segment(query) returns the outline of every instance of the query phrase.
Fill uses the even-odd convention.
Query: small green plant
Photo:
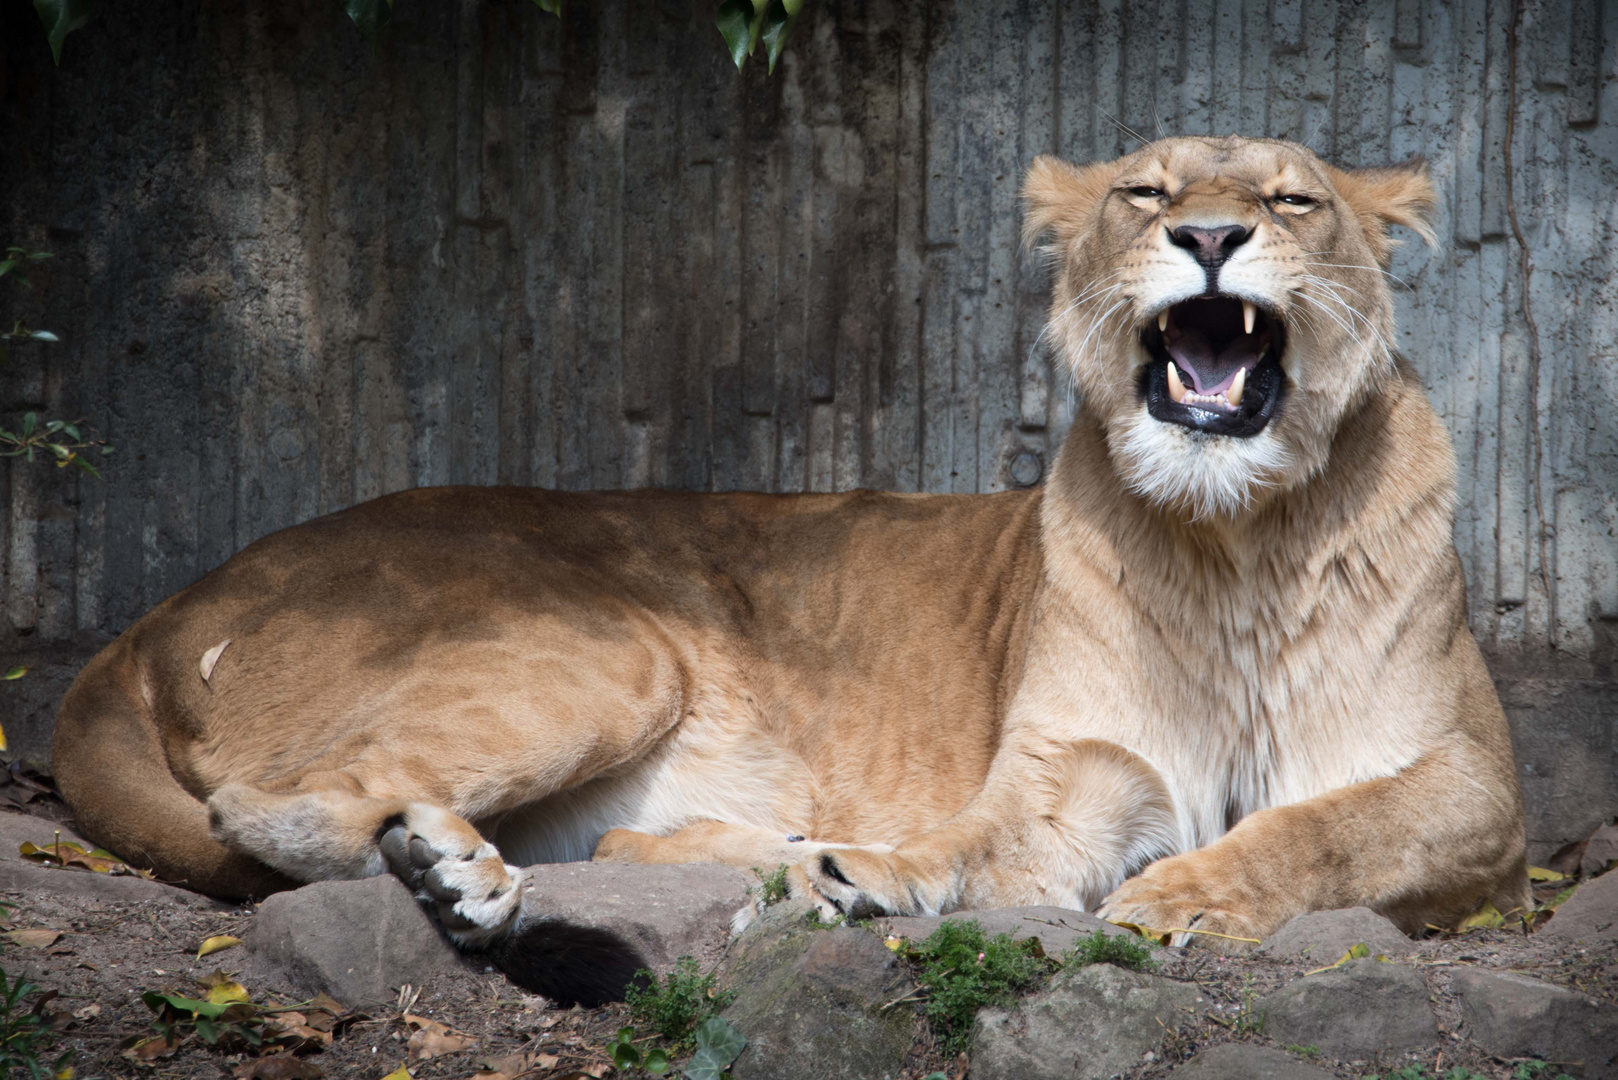
[[[681,1072],[689,1080],[729,1080],[728,1068],[746,1046],[746,1040],[735,1027],[717,1016],[712,1016],[696,1026],[692,1034],[696,1050]],[[636,1043],[655,1039],[655,1035],[637,1039],[634,1027],[624,1027],[605,1045],[606,1052],[618,1070],[626,1072],[638,1070],[657,1076],[665,1075],[672,1067],[669,1055],[664,1049],[654,1047],[643,1051]]]
[[[1512,1080],[1573,1080],[1567,1074],[1559,1072],[1553,1077],[1545,1074],[1554,1067],[1550,1063],[1540,1060],[1531,1060],[1519,1063],[1511,1075]]]
[[[919,967],[918,981],[928,997],[924,1009],[949,1056],[968,1049],[972,1025],[977,1009],[990,1005],[1009,1005],[1018,993],[1038,986],[1050,972],[1050,965],[1035,939],[1017,941],[1008,932],[989,938],[976,920],[949,920],[915,948],[912,955]]]
[[[1489,1080],[1487,1074],[1478,1073],[1461,1066],[1455,1066],[1440,1075],[1430,1072],[1424,1064],[1416,1063],[1385,1074],[1368,1074],[1361,1080]],[[1511,1080],[1538,1080],[1550,1065],[1541,1061],[1521,1063],[1511,1075]],[[1564,1074],[1560,1074],[1555,1077],[1544,1076],[1542,1080],[1572,1080]]]
[[[722,1010],[734,998],[734,991],[717,991],[715,974],[702,973],[695,959],[687,956],[678,958],[674,969],[660,983],[654,973],[641,969],[626,991],[626,1001],[636,1025],[654,1031],[677,1050],[691,1046],[694,1033],[699,1026]]]
[[[788,898],[789,892],[787,882],[788,865],[782,864],[766,875],[759,867],[753,867],[753,872],[758,878],[760,883],[758,887],[760,898],[767,907]]]
[[[1253,1009],[1256,994],[1253,977],[1249,976],[1245,980],[1235,1015],[1229,1020],[1224,1019],[1215,1014],[1208,1014],[1208,1018],[1240,1035],[1253,1035],[1262,1034],[1266,1015]]]
[[[256,1006],[244,1001],[205,1001],[178,995],[146,991],[141,996],[142,1000],[155,1015],[149,1027],[156,1033],[153,1038],[161,1041],[162,1049],[176,1048],[193,1033],[209,1046],[220,1045],[238,1051],[247,1047],[261,1047],[265,1042],[262,1019]],[[137,1042],[133,1058],[144,1059],[143,1044]],[[160,1049],[157,1045],[152,1045],[149,1053]]]
[[[1153,956],[1153,949],[1144,939],[1125,935],[1107,935],[1099,930],[1077,940],[1073,949],[1063,956],[1062,970],[1072,970],[1095,964],[1110,964],[1133,971],[1144,972],[1154,970],[1158,965]]]
[[[664,1049],[654,1047],[643,1051],[636,1045],[636,1041],[648,1041],[657,1036],[649,1036],[637,1040],[633,1026],[627,1026],[620,1029],[614,1038],[606,1043],[605,1051],[616,1068],[622,1071],[637,1069],[659,1076],[669,1071],[670,1057]]]
[[[55,1037],[37,1011],[30,1010],[27,999],[37,994],[41,988],[29,982],[20,973],[8,982],[5,971],[0,968],[0,1076],[12,1077],[16,1070],[24,1070],[32,1080],[45,1080],[65,1072],[72,1057],[71,1050],[60,1055],[48,1066],[40,1057]]]
[[[1285,1048],[1287,1051],[1297,1055],[1313,1059],[1321,1056],[1321,1051],[1317,1046],[1311,1045],[1287,1045]]]

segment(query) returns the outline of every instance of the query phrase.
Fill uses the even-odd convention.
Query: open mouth
[[[1152,418],[1205,432],[1236,437],[1254,437],[1266,427],[1279,408],[1286,381],[1280,363],[1285,347],[1285,330],[1281,319],[1248,302],[1229,297],[1189,299],[1165,309],[1142,332],[1142,342],[1152,359],[1141,372],[1141,390]]]

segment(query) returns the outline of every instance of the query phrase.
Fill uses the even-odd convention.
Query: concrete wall
[[[1538,851],[1618,810],[1614,648],[1618,577],[1618,3],[1560,0],[1530,3],[1513,51],[1511,0],[1135,0],[813,1],[777,76],[730,70],[706,5],[685,0],[577,0],[561,24],[523,0],[399,0],[397,23],[372,54],[329,0],[107,4],[53,70],[27,0],[0,0],[0,236],[59,253],[32,296],[0,296],[0,309],[61,333],[61,346],[18,350],[0,378],[0,414],[38,405],[91,419],[120,449],[104,484],[16,463],[0,474],[0,653],[31,657],[43,670],[0,688],[8,733],[37,753],[55,696],[87,652],[153,604],[268,531],[399,488],[449,482],[601,487],[989,490],[1037,480],[1073,413],[1071,394],[1038,342],[1046,283],[1017,252],[1019,175],[1035,153],[1109,157],[1136,145],[1131,133],[1245,132],[1302,139],[1344,166],[1427,155],[1444,193],[1441,254],[1408,245],[1398,257],[1400,336],[1454,435],[1463,467],[1456,538],[1468,571],[1473,619],[1513,715]],[[1510,209],[1529,245],[1531,336]]]

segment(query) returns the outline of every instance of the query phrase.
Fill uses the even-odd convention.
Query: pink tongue
[[[1194,392],[1206,395],[1216,394],[1227,388],[1240,368],[1246,367],[1250,370],[1261,360],[1268,343],[1266,334],[1241,334],[1232,339],[1217,356],[1201,330],[1173,328],[1173,339],[1164,341],[1166,349],[1180,371],[1191,376]]]

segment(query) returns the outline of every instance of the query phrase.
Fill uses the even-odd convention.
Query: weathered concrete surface
[[[1293,959],[1316,967],[1334,963],[1356,944],[1365,944],[1373,957],[1380,953],[1394,958],[1414,951],[1415,943],[1401,932],[1391,921],[1367,908],[1352,908],[1308,913],[1295,917],[1270,936],[1256,951],[1260,954]]]
[[[874,933],[847,927],[827,929],[810,924],[807,905],[786,900],[767,909],[739,938],[720,980],[723,987],[736,992],[736,999],[723,1015],[747,1035],[748,1045],[731,1070],[736,1080],[887,1080],[899,1073],[918,1026],[914,1006],[890,1004],[908,996],[915,988],[902,964]]]
[[[1173,1072],[1175,1080],[1328,1080],[1333,1074],[1304,1063],[1280,1050],[1247,1043],[1226,1043],[1201,1052]]]
[[[1013,1010],[980,1009],[974,1029],[970,1072],[974,1080],[1104,1080],[1142,1062],[1143,1055],[1161,1045],[1167,1031],[1195,1022],[1207,1006],[1197,987],[1102,963],[1058,975],[1046,990],[1025,998]]]
[[[1460,1001],[1464,1035],[1482,1049],[1501,1058],[1534,1057],[1557,1062],[1583,1062],[1575,1074],[1586,1080],[1613,1080],[1618,1077],[1618,1007],[1523,975],[1464,969],[1456,971],[1451,987]]]
[[[455,974],[465,969],[465,962],[416,902],[406,885],[387,875],[358,880],[320,882],[270,896],[261,905],[243,939],[248,951],[268,976],[297,992],[311,995],[324,992],[345,1005],[360,1006],[393,1000],[400,984],[418,986],[435,977]]]
[[[1514,725],[1536,859],[1618,811],[1612,619],[1618,615],[1618,394],[1618,223],[1608,211],[1618,180],[1614,87],[1618,10],[1597,0],[1526,6],[1514,103],[1505,80],[1512,6],[1369,0],[1319,17],[1294,0],[1104,4],[1076,2],[810,4],[773,79],[757,61],[738,76],[713,33],[711,3],[576,3],[560,21],[527,4],[403,3],[374,54],[329,0],[101,4],[55,66],[30,5],[0,8],[0,237],[57,252],[30,293],[0,289],[0,314],[59,332],[61,345],[17,348],[0,377],[0,422],[31,408],[87,419],[120,448],[103,483],[54,469],[0,461],[0,654],[72,667],[143,611],[270,530],[413,484],[498,482],[580,488],[993,490],[1040,477],[1069,423],[1075,402],[1042,342],[1045,272],[1018,249],[1018,184],[1036,153],[1093,160],[1134,146],[1130,133],[1253,133],[1301,139],[1348,167],[1426,155],[1441,187],[1440,253],[1407,243],[1395,258],[1401,346],[1422,372],[1459,452],[1458,539],[1473,623],[1501,683]],[[0,686],[7,733],[23,753],[43,757],[63,677],[45,673]],[[1530,249],[1538,358],[1531,350],[1507,191]]]
[[[1133,937],[1130,932],[1089,914],[1052,906],[1023,907],[957,912],[944,916],[890,917],[876,919],[876,927],[883,935],[892,934],[918,942],[931,935],[944,921],[975,920],[989,937],[1008,932],[1016,939],[1039,938],[1046,955],[1055,956],[1072,949],[1078,939],[1099,932],[1111,936]]]
[[[1365,958],[1284,985],[1256,1002],[1255,1010],[1263,1016],[1263,1031],[1280,1044],[1314,1046],[1340,1059],[1373,1059],[1377,1053],[1391,1053],[1439,1043],[1439,1036],[1428,989],[1418,972],[1402,964]]]

